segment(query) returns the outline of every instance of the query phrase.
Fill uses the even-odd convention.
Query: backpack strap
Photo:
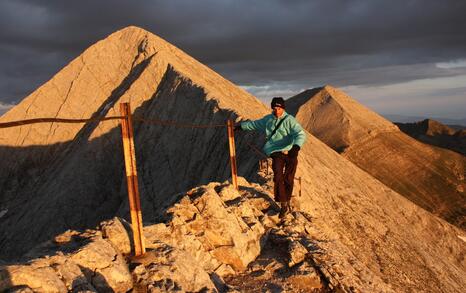
[[[276,125],[275,129],[274,129],[269,137],[267,137],[266,142],[271,139],[281,125],[287,118],[289,116],[284,117],[281,121],[280,119],[279,123]]]

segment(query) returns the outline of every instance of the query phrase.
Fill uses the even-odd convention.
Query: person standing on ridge
[[[288,114],[285,110],[285,100],[281,97],[274,97],[271,103],[272,113],[258,120],[252,121],[244,121],[235,126],[235,130],[255,130],[265,133],[266,137],[266,142],[262,150],[272,158],[272,167],[274,175],[274,193],[275,201],[280,202],[281,209],[278,217],[282,218],[291,211],[290,201],[293,189],[294,179],[298,162],[298,153],[306,139],[306,135],[302,127],[292,115]]]

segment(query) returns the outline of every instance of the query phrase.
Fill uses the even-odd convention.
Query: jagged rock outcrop
[[[418,140],[425,143],[454,151],[464,155],[466,155],[466,129],[455,130],[437,121],[430,119],[426,119],[421,121],[412,123],[394,123],[399,127],[401,131]]]
[[[425,209],[464,229],[466,228],[466,185],[465,181],[466,169],[466,157],[449,151],[431,147],[421,143],[404,134],[393,124],[363,106],[341,91],[330,86],[324,87],[306,91],[289,99],[287,103],[290,113],[294,114],[307,130],[355,164],[385,184]]]
[[[295,198],[295,208],[310,219],[302,228],[318,242],[322,255],[316,259],[324,269],[319,274],[333,278],[329,283],[360,292],[402,291],[433,292],[461,292],[465,285],[464,232],[418,207],[335,152],[310,134],[308,140],[301,150],[297,176],[302,178],[302,196]],[[268,113],[268,109],[257,100],[171,45],[146,31],[132,27],[118,32],[93,46],[23,102],[1,117],[0,121],[47,116],[97,116],[118,114],[118,102],[131,100],[134,115],[144,118],[170,120],[185,124],[224,124],[226,119],[254,119]],[[99,222],[118,216],[125,217],[128,211],[118,121],[80,125],[42,124],[0,131],[0,157],[2,164],[0,171],[0,209],[3,213],[0,224],[0,259],[14,259],[36,244],[61,234],[69,229],[76,230],[95,227]],[[225,128],[182,128],[135,122],[135,138],[143,216],[147,231],[161,229],[160,235],[172,226],[158,224],[164,211],[178,203],[184,212],[172,210],[174,221],[188,219],[203,202],[195,197],[178,202],[191,188],[214,181],[222,182],[230,176]],[[213,247],[212,262],[221,265],[214,270],[221,276],[243,269],[258,251],[257,240],[261,231],[271,231],[265,218],[273,222],[273,212],[268,217],[255,214],[262,209],[251,203],[250,213],[236,229],[250,231],[242,234],[255,240],[250,244],[243,240],[232,243],[250,249],[243,260],[233,247],[215,247],[221,243],[231,243],[228,237],[215,230],[230,227],[221,221],[212,221],[211,233],[200,233],[193,223],[211,223],[199,217],[185,230],[181,227],[172,230],[191,239],[201,256],[206,247]],[[250,180],[261,182],[256,176],[258,156],[251,152],[247,143],[261,144],[261,137],[245,132],[236,135],[239,174]],[[168,271],[151,271],[150,258],[148,267],[142,260],[138,268],[139,280],[157,288],[176,289],[171,275],[164,281],[143,276],[168,274]],[[152,258],[176,262],[185,250],[166,243],[153,248],[158,251]],[[303,252],[299,245],[286,245],[295,260],[286,259],[286,266],[301,260]],[[309,259],[305,258],[301,272],[312,274]],[[127,247],[127,240],[121,239],[110,243]],[[227,205],[242,201],[225,193],[226,198],[233,197]],[[106,235],[112,235],[112,229],[107,228]],[[216,245],[208,246],[206,241],[212,241]],[[296,280],[306,279],[297,275]],[[309,250],[303,240],[302,246]],[[311,285],[313,278],[307,280]]]
[[[32,289],[36,292],[67,292],[71,291],[104,292],[127,292],[132,289],[153,292],[204,292],[231,291],[235,288],[229,285],[221,278],[245,272],[249,264],[255,260],[268,239],[268,229],[275,227],[278,220],[278,208],[266,191],[256,184],[252,185],[242,179],[240,193],[227,183],[213,183],[193,189],[180,198],[167,212],[167,221],[144,227],[147,254],[137,257],[131,257],[131,229],[124,220],[117,218],[101,223],[99,230],[89,230],[85,232],[68,231],[37,247],[28,253],[29,262],[0,266],[0,290]],[[304,262],[308,251],[299,241],[292,238],[291,233],[296,234],[296,227],[300,225],[301,232],[305,231],[303,224],[295,221],[289,225],[292,231],[274,228],[291,246],[289,258],[291,267]],[[322,286],[320,277],[314,274],[313,279],[315,286]],[[307,270],[314,270],[308,263]],[[297,277],[304,278],[301,273]]]
[[[60,236],[54,241],[50,241],[36,248],[26,256],[32,259],[25,263],[18,263],[4,266],[0,268],[0,291],[28,288],[36,292],[82,292],[108,292],[110,288],[117,292],[125,292],[132,288],[132,277],[122,254],[107,241],[103,239],[98,231],[90,231],[82,233],[74,231],[70,231]]]

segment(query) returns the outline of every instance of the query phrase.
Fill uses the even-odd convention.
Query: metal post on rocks
[[[129,103],[120,103],[120,110],[122,118],[121,121],[122,135],[127,184],[128,193],[132,226],[134,245],[134,250],[135,256],[143,255],[146,252],[145,248],[143,231],[142,216],[137,176],[135,151],[131,112]]]
[[[230,162],[231,167],[232,183],[234,187],[238,190],[237,170],[236,161],[235,145],[234,136],[234,124],[233,122],[230,118],[227,122],[228,138],[229,142]]]
[[[300,175],[299,180],[299,197],[301,197],[302,193],[302,178]]]

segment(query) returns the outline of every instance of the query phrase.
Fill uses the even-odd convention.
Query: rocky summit
[[[466,229],[466,157],[454,152],[437,148],[421,143],[400,131],[397,126],[360,104],[342,91],[330,86],[308,90],[288,99],[287,104],[291,113],[295,115],[307,130],[355,164],[391,188],[425,209],[443,218],[462,229]],[[447,128],[433,127],[431,122],[430,130],[435,132],[447,132]]]
[[[277,222],[277,207],[270,197],[270,178],[258,172],[259,155],[252,151],[251,145],[259,148],[265,139],[258,134],[242,132],[235,134],[239,173],[243,178],[238,194],[225,182],[230,176],[226,120],[256,119],[270,112],[261,102],[164,40],[140,28],[130,27],[119,31],[90,47],[50,80],[0,118],[0,122],[45,117],[78,118],[119,116],[119,102],[130,102],[135,120],[134,131],[139,185],[148,254],[138,259],[130,258],[131,243],[124,219],[128,219],[128,203],[119,124],[118,120],[77,124],[45,123],[0,129],[0,230],[1,288],[6,290],[63,291],[110,291],[125,292],[129,290],[176,291],[252,291],[325,292],[329,290],[342,290],[348,292],[462,292],[466,285],[465,232],[413,203],[336,152],[310,133],[300,152],[293,214],[283,222]],[[384,131],[385,125],[376,125]]]

